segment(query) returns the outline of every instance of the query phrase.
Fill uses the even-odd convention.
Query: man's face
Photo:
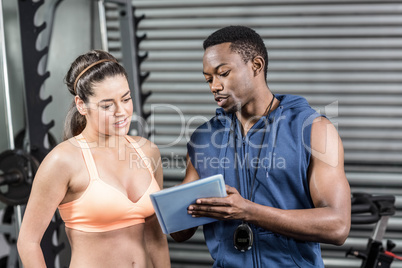
[[[251,61],[245,63],[240,54],[231,51],[229,42],[217,45],[213,46],[206,49],[203,58],[203,73],[205,78],[208,83],[218,105],[223,108],[227,112],[234,112],[238,111],[251,100],[253,91],[254,74]]]

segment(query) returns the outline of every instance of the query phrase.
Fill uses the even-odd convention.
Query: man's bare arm
[[[342,143],[334,126],[326,119],[321,117],[316,119],[312,125],[311,144],[312,153],[308,175],[311,197],[315,207],[311,209],[285,210],[257,204],[243,198],[234,187],[227,186],[228,197],[199,199],[196,204],[190,206],[189,213],[196,217],[207,216],[222,220],[233,219],[238,219],[252,223],[267,230],[300,240],[321,242],[339,245],[343,244],[349,233],[351,212],[351,205],[350,188],[344,172],[344,156]]]

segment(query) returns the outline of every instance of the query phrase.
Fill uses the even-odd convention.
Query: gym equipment
[[[15,148],[19,149],[23,149],[27,147],[26,144],[27,133],[26,133],[25,129],[20,130],[15,137],[14,141],[15,145]],[[49,148],[53,148],[57,145],[57,141],[55,137],[50,133],[48,133],[46,137],[43,145]]]
[[[3,5],[2,0],[0,0],[0,53],[1,51],[0,60],[1,64],[0,69],[2,72],[0,75],[0,83],[2,80],[2,86],[4,86],[4,97],[5,111],[7,130],[8,145],[10,149],[14,149],[13,130],[11,115],[11,105],[9,92],[10,92],[9,88],[8,73],[7,59],[5,42],[5,37],[4,33],[5,31],[3,21]]]
[[[47,124],[43,123],[42,118],[43,112],[46,107],[52,100],[52,95],[44,100],[40,98],[40,91],[46,79],[51,75],[48,71],[43,74],[38,74],[38,67],[42,58],[48,53],[48,45],[39,52],[36,48],[36,44],[39,34],[46,29],[46,22],[37,27],[34,22],[35,15],[40,6],[44,4],[44,0],[36,1],[19,0],[18,5],[20,24],[23,64],[25,92],[26,120],[26,129],[29,139],[29,146],[26,150],[35,157],[38,161],[42,161],[43,159],[50,150],[44,146],[44,139],[50,128],[54,126],[53,120]]]
[[[52,0],[49,5],[45,17],[45,22],[39,26],[35,26],[35,16],[39,8],[44,4],[44,0],[37,1],[29,0],[19,0],[18,4],[21,38],[25,91],[26,133],[24,143],[24,150],[35,158],[40,162],[52,148],[45,143],[48,138],[50,128],[54,126],[54,120],[45,125],[42,120],[43,113],[46,107],[52,100],[51,96],[44,100],[40,98],[40,92],[43,87],[44,82],[50,75],[46,70],[48,49],[50,42],[51,31],[53,27],[53,19],[57,8],[61,1],[59,0]],[[41,245],[47,267],[56,267],[56,257],[64,247],[63,243],[59,246],[57,241],[53,241],[53,235],[59,228],[62,221],[57,219],[57,212],[46,231],[42,240]],[[36,45],[38,41],[44,47],[39,51],[37,50]],[[40,34],[43,34],[41,39],[39,39]],[[47,24],[50,26],[46,29]]]
[[[31,188],[31,185],[35,174],[39,166],[39,162],[32,156],[20,149],[15,150],[8,150],[0,154],[0,201],[1,201],[9,205],[19,205],[26,204],[28,200]]]
[[[367,244],[366,248],[363,252],[351,248],[346,254],[346,256],[350,255],[362,259],[362,263],[361,268],[389,268],[394,259],[402,260],[402,258],[392,253],[392,249],[396,246],[391,240],[386,241],[388,242],[385,250],[382,244],[382,240],[386,231],[387,224],[390,217],[395,214],[395,196],[387,195],[374,196],[366,193],[354,193],[352,196],[352,215],[351,220],[352,224],[369,224],[376,223],[376,225],[373,233]]]
[[[51,101],[51,96],[45,100],[40,99],[40,93],[45,79],[49,76],[49,72],[45,72],[47,63],[47,55],[55,11],[61,0],[51,0],[45,18],[45,23],[38,27],[34,24],[34,18],[38,9],[45,1],[18,0],[18,7],[20,24],[24,75],[25,95],[24,99],[26,124],[23,136],[20,135],[17,150],[13,135],[10,97],[10,89],[8,85],[8,79],[4,31],[2,2],[0,1],[0,44],[3,62],[3,68],[6,114],[6,120],[8,132],[9,150],[0,154],[0,201],[13,208],[13,212],[10,217],[9,223],[4,222],[0,227],[0,232],[4,234],[10,245],[10,255],[1,259],[2,267],[22,267],[15,244],[19,233],[24,207],[29,197],[32,182],[40,162],[52,148],[52,143],[49,129],[54,125],[53,121],[48,124],[42,123],[42,114],[47,104]],[[55,267],[56,256],[64,246],[54,242],[54,234],[59,228],[62,221],[55,215],[45,233],[41,244],[47,267]],[[40,52],[36,48],[37,43],[44,47]],[[47,22],[50,26],[45,32]],[[37,40],[41,33],[42,38]],[[37,72],[44,73],[43,76]]]
[[[8,216],[7,222],[3,222],[0,226],[0,232],[5,234],[6,239],[10,246],[10,251],[8,256],[3,257],[0,261],[0,267],[15,268],[22,267],[22,264],[19,262],[17,248],[14,246],[16,242],[18,237],[19,227],[19,223],[21,222],[22,216],[21,212],[21,208],[18,204],[18,206],[13,206],[7,207],[9,215],[8,213],[7,218]]]

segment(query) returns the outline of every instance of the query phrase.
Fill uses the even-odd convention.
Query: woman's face
[[[90,127],[92,130],[97,131],[99,135],[106,136],[118,135],[119,136],[125,135],[128,133],[131,121],[133,111],[133,107],[128,82],[125,76],[121,75],[116,75],[118,76],[108,77],[102,81],[93,85],[93,89],[94,95],[89,97],[89,103],[86,104],[88,111],[86,116],[87,122],[86,128]]]

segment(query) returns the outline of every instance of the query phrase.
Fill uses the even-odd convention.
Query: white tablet
[[[226,197],[226,192],[225,185],[222,174],[216,175],[185,184],[179,185],[156,192],[150,195],[151,200],[161,227],[164,234],[168,234],[201,225],[216,221],[216,219],[205,217],[200,217],[194,218],[187,213],[188,206],[195,203],[198,198],[219,197]]]

